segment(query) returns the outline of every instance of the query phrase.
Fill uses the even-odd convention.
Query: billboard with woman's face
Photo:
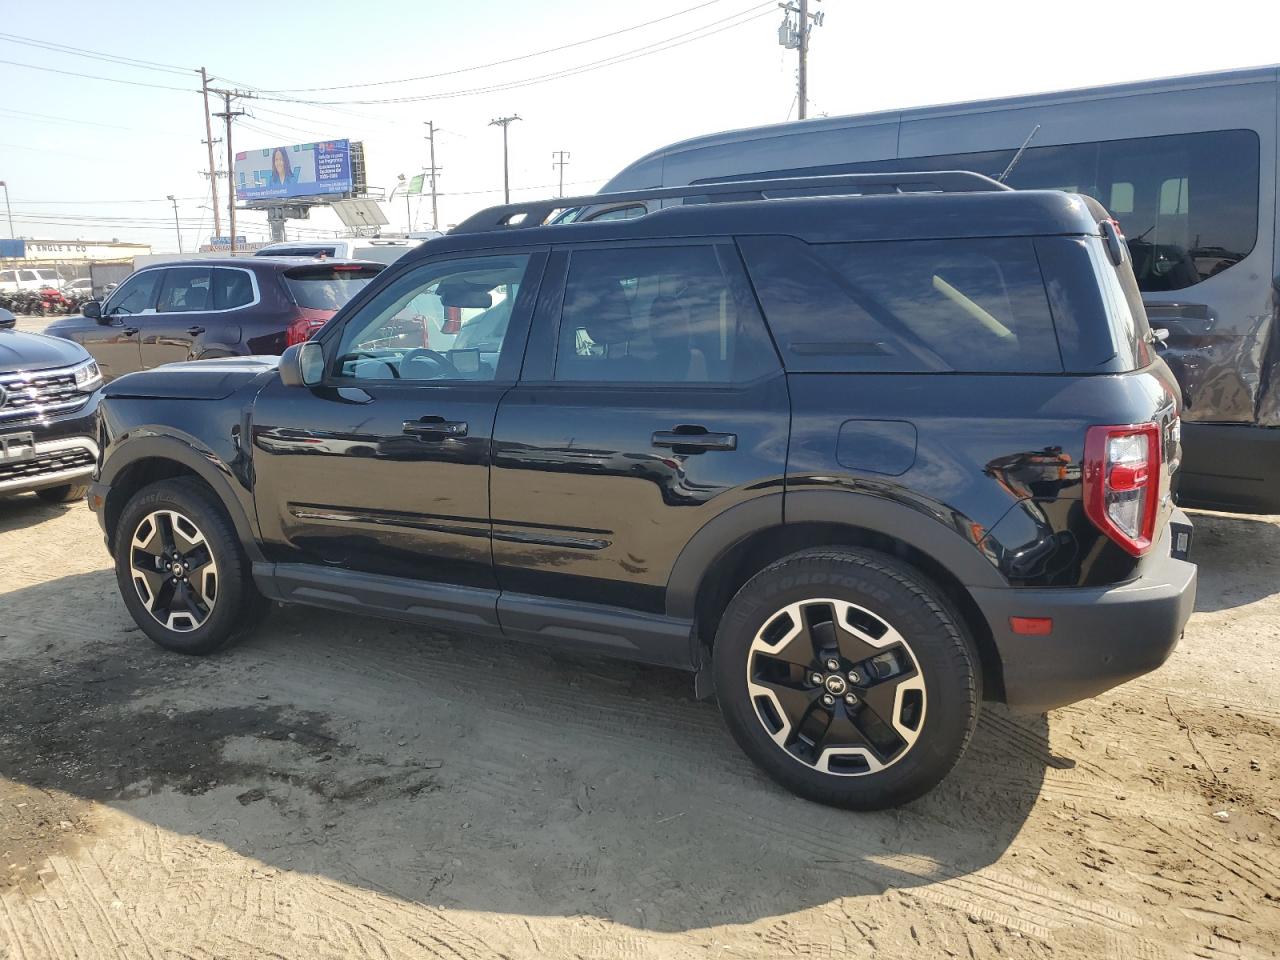
[[[342,139],[268,148],[237,153],[234,168],[237,201],[247,201],[281,199],[348,194],[353,190],[350,155],[350,140]]]

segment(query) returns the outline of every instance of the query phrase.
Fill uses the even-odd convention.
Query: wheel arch
[[[912,566],[937,585],[968,630],[978,650],[987,698],[1003,699],[1003,666],[988,623],[967,586],[1008,586],[979,550],[940,520],[905,505],[869,495],[818,491],[786,494],[786,522],[778,522],[776,510],[754,500],[726,512],[699,531],[678,559],[668,586],[667,613],[694,621],[693,643],[698,647],[711,647],[721,617],[730,600],[749,579],[770,564],[793,553],[817,547],[859,547],[878,551]],[[700,649],[694,650],[695,664],[706,660]]]
[[[130,440],[126,449],[115,451],[106,462],[100,480],[109,488],[103,506],[103,525],[109,549],[113,549],[119,519],[127,503],[138,490],[160,480],[186,476],[194,477],[204,483],[227,512],[243,548],[252,560],[261,559],[251,518],[235,494],[226,468],[212,457],[175,438],[158,436],[148,436]]]

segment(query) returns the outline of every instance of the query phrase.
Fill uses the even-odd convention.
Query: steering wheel
[[[415,348],[405,353],[399,362],[401,378],[406,379],[463,379],[462,375],[446,355],[428,348]],[[407,369],[407,365],[421,362],[431,363],[439,373],[423,378],[412,376]]]

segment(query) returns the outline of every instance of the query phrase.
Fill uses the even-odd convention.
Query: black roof
[[[402,261],[413,262],[453,251],[524,247],[574,242],[746,235],[792,235],[813,243],[892,240],[1097,234],[1097,222],[1106,212],[1093,198],[1056,191],[993,190],[988,192],[883,194],[855,196],[829,196],[687,204],[668,207],[630,219],[479,230],[475,232],[453,233],[427,242],[403,256]]]

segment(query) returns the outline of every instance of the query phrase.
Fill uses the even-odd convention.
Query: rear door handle
[[[704,427],[694,425],[680,425],[671,431],[658,431],[652,434],[652,446],[670,448],[676,452],[693,454],[708,451],[731,451],[737,448],[737,434],[708,432]]]
[[[468,423],[464,421],[448,421],[438,416],[426,416],[416,420],[403,420],[403,432],[426,439],[433,439],[460,438],[468,435]]]
[[[139,328],[135,327],[126,327],[120,331],[123,336],[133,336],[139,332]]]
[[[197,336],[205,332],[205,328],[202,326],[194,325],[189,327],[187,332],[193,337]]]

